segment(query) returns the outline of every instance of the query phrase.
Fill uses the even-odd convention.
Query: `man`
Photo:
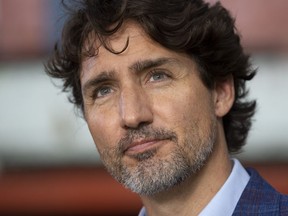
[[[237,152],[245,143],[255,108],[255,102],[246,100],[245,82],[253,78],[255,72],[249,64],[249,57],[244,54],[234,27],[234,23],[228,12],[218,3],[212,6],[200,0],[117,0],[113,1],[86,0],[72,10],[63,32],[61,47],[56,46],[54,55],[45,67],[48,74],[64,80],[64,91],[72,90],[71,101],[82,110],[104,165],[114,178],[127,187],[140,195],[144,205],[140,215],[245,215],[288,215],[288,197],[278,193],[270,186],[253,170],[245,170],[236,159],[230,159],[230,153]]]

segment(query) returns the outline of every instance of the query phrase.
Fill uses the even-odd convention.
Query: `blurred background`
[[[61,93],[61,89],[56,87],[60,82],[51,79],[45,75],[43,64],[51,51],[55,42],[60,38],[62,25],[65,20],[65,15],[60,5],[60,0],[0,0],[0,213],[4,212],[8,214],[57,214],[82,215],[86,214],[105,215],[136,215],[141,206],[140,200],[135,195],[124,189],[109,176],[101,165],[98,154],[85,122],[77,113],[74,108],[68,101],[66,94]],[[236,19],[236,25],[242,37],[242,43],[246,51],[251,54],[254,67],[258,69],[258,74],[248,85],[251,91],[249,97],[257,100],[258,106],[251,131],[246,146],[240,154],[236,156],[247,165],[255,168],[274,186],[283,193],[288,193],[288,85],[288,1],[284,0],[237,0],[233,1],[223,0],[222,4],[228,8]]]

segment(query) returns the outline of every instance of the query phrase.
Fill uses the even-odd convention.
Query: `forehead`
[[[95,70],[96,62],[99,67],[102,58],[105,58],[107,62],[111,61],[107,57],[111,56],[112,52],[106,49],[102,43],[100,39],[95,32],[91,32],[88,36],[84,43],[82,51],[84,54],[81,61],[81,78],[88,73],[88,71],[92,69],[92,66]],[[126,44],[127,40],[131,40],[130,38],[140,34],[141,28],[134,24],[129,24],[124,23],[122,27],[114,34],[108,37],[103,39],[108,47],[116,52],[118,51],[122,51]],[[130,41],[128,46],[132,46]],[[85,55],[86,52],[89,55]]]
[[[84,59],[82,63],[81,72],[81,77],[80,79],[82,84],[87,80],[100,73],[104,71],[119,71],[122,67],[127,68],[137,61],[141,61],[157,59],[165,57],[166,58],[183,59],[187,59],[191,60],[188,56],[184,54],[180,54],[173,51],[167,49],[151,39],[139,25],[133,22],[126,22],[118,31],[107,39],[106,42],[110,50],[111,51],[107,50],[104,46],[99,44],[99,39],[96,38],[94,45],[95,47],[99,47],[94,57]],[[124,51],[120,53],[116,54],[110,51],[119,52],[123,50],[127,43],[128,39],[128,45]]]
[[[156,42],[152,41],[139,24],[131,21],[126,21],[117,31],[111,35],[107,36],[102,36],[100,40],[98,33],[92,32],[90,33],[84,42],[82,52],[85,53],[87,52],[98,58],[107,52],[120,54],[124,54],[126,50],[125,47],[133,47],[135,40],[140,40],[152,43]],[[84,56],[83,61],[90,59],[90,56]],[[89,51],[95,51],[94,54]]]
[[[103,58],[120,56],[121,57],[130,56],[128,55],[134,53],[138,50],[143,50],[141,51],[150,50],[156,48],[161,49],[161,48],[165,49],[164,47],[152,40],[138,24],[130,21],[131,22],[124,22],[120,29],[112,35],[105,37],[101,40],[99,38],[95,33],[91,33],[86,41],[85,46],[84,44],[84,49],[90,50],[89,47],[93,46],[95,50],[96,56],[95,54],[94,59],[98,62]],[[85,63],[92,58],[88,57],[82,62]],[[105,45],[101,42],[101,41],[105,41]],[[145,47],[147,49],[142,49]]]

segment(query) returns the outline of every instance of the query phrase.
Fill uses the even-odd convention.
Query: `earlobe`
[[[215,86],[215,96],[214,100],[215,106],[215,112],[216,116],[221,118],[222,117],[226,115],[230,110],[233,104],[235,97],[234,83],[233,76],[231,75],[226,78],[222,80],[216,81]]]

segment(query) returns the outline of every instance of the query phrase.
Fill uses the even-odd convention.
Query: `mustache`
[[[119,151],[123,153],[131,144],[137,140],[141,139],[154,140],[169,140],[173,141],[177,143],[178,139],[177,135],[174,131],[161,128],[153,128],[150,126],[141,126],[140,128],[134,129],[128,129],[124,137],[122,137],[119,141],[117,146]]]

